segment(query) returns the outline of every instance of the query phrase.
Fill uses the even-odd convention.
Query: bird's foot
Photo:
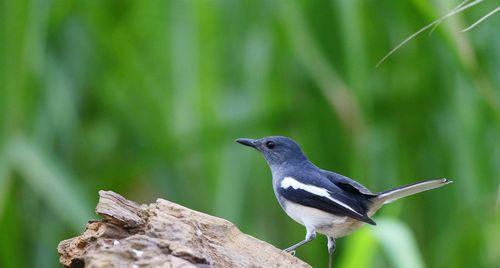
[[[295,250],[285,250],[287,249],[283,250],[283,251],[292,255],[293,256],[295,256],[296,252]]]

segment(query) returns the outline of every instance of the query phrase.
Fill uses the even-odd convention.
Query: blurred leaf
[[[305,69],[317,84],[323,95],[329,102],[343,123],[345,128],[352,131],[356,134],[362,124],[361,112],[356,97],[344,82],[320,50],[319,46],[307,26],[298,4],[294,1],[285,2],[277,1],[283,20],[283,26],[287,32],[290,40],[291,45],[297,55],[299,60],[303,63]]]
[[[215,210],[216,215],[227,219],[234,222],[241,222],[241,215],[243,211],[243,203],[245,192],[249,179],[249,167],[244,165],[238,164],[242,161],[248,163],[250,155],[248,154],[244,154],[243,150],[238,151],[227,147],[221,152],[221,172],[219,176],[218,186],[216,191]],[[241,174],[236,177],[235,174]]]
[[[89,203],[85,198],[84,192],[76,181],[63,171],[61,167],[41,152],[32,144],[21,138],[16,138],[7,145],[7,153],[13,166],[21,175],[25,181],[39,196],[43,200],[54,210],[54,213],[67,223],[74,230],[81,230],[86,222],[92,218],[92,208]]]
[[[4,217],[0,218],[0,267],[10,267],[14,268],[21,267],[29,267],[26,264],[30,261],[24,256],[25,249],[31,249],[26,246],[23,238],[28,232],[24,229],[22,229],[23,225],[19,215],[27,213],[19,208],[18,200],[16,199],[14,191],[10,191],[5,201],[4,208]]]
[[[398,220],[390,219],[378,219],[376,228],[374,228],[374,233],[393,266],[403,268],[420,268],[425,267],[421,254],[418,249],[417,243],[413,233],[406,224]]]
[[[343,249],[341,249],[343,253],[337,264],[334,258],[334,267],[344,267],[355,268],[360,267],[360,268],[373,266],[374,258],[377,247],[378,246],[376,237],[374,237],[372,228],[365,226],[349,236],[347,243]]]
[[[0,153],[0,220],[3,215],[3,210],[6,197],[7,199],[7,194],[10,188],[10,177],[9,164],[3,154]]]
[[[35,242],[34,240],[35,256],[34,255],[36,267],[44,268],[47,267],[58,267],[58,261],[53,258],[54,252],[54,245],[59,243],[57,237],[61,235],[61,231],[63,228],[59,222],[53,222],[53,213],[45,213],[42,215],[40,215],[40,230],[35,234],[36,240]]]

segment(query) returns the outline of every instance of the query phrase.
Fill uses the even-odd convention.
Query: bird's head
[[[307,161],[307,159],[300,147],[296,142],[289,138],[281,136],[270,136],[259,139],[255,139],[241,138],[235,141],[239,143],[256,149],[262,153],[268,164],[271,168],[274,166],[283,164],[287,163],[291,164],[295,164],[303,161]]]

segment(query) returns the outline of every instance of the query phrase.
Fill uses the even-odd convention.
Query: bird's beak
[[[257,148],[257,141],[252,139],[244,138],[240,138],[236,140],[236,142],[241,144],[247,146],[254,148]]]

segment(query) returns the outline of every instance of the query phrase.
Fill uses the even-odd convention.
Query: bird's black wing
[[[345,216],[374,225],[376,225],[374,221],[368,217],[367,213],[368,209],[368,205],[365,199],[354,196],[349,193],[344,191],[329,181],[328,180],[314,179],[303,180],[303,178],[289,177],[286,176],[278,188],[279,194],[287,200],[306,206],[315,208],[339,216]]]
[[[325,170],[322,170],[322,171],[330,181],[345,191],[352,193],[361,195],[365,195],[368,197],[374,197],[378,195],[376,194],[375,194],[359,183],[347,177],[337,173]]]

